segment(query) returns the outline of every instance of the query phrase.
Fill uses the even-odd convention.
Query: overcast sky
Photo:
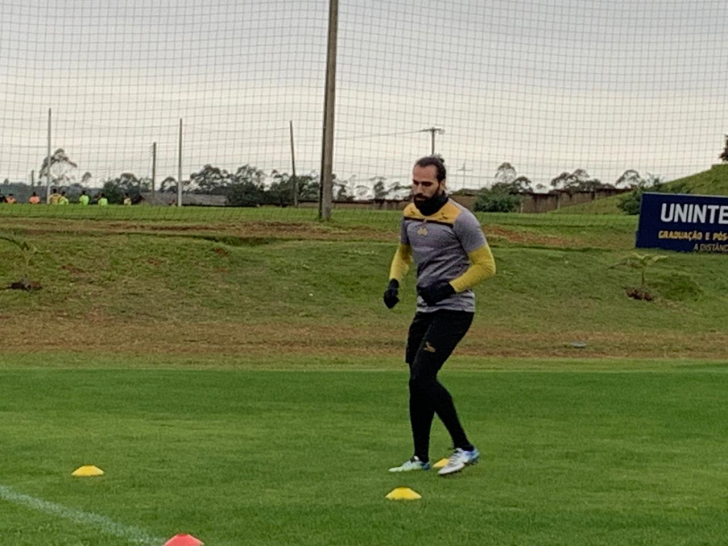
[[[489,184],[498,165],[506,160],[535,182],[546,183],[561,172],[582,168],[605,182],[612,182],[628,167],[671,179],[705,169],[717,162],[728,127],[728,18],[723,0],[450,0],[340,0],[335,171],[341,177],[362,180],[378,175],[407,182],[412,161],[430,150],[429,134],[417,132],[432,125],[446,130],[435,142],[450,166],[452,188]],[[290,170],[288,120],[294,121],[298,172],[319,169],[328,8],[327,0],[192,0],[152,2],[138,0],[40,2],[33,0],[0,0],[0,178],[27,179],[45,155],[48,107],[53,109],[53,149],[63,147],[83,172],[89,171],[98,179],[126,171],[150,175],[152,142],[159,142],[159,179],[177,172],[177,132],[180,117],[184,119],[183,176],[209,163],[232,170],[246,162],[264,169]]]

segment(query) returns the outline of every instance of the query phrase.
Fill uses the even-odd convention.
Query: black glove
[[[396,279],[390,279],[388,286],[384,293],[383,300],[386,306],[391,310],[399,301],[398,295],[399,283]]]
[[[454,294],[455,294],[455,290],[449,282],[441,282],[425,287],[418,287],[418,293],[426,303],[428,305],[432,306]]]

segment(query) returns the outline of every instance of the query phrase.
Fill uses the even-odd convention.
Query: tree
[[[508,192],[503,189],[504,185],[499,188],[482,190],[475,203],[474,208],[476,212],[514,212],[520,209],[522,198],[520,195]]]
[[[299,202],[309,201],[308,202],[314,201],[319,202],[320,185],[319,176],[317,172],[313,171],[301,176],[297,176],[298,198]],[[334,174],[333,180],[335,184],[337,179]]]
[[[359,184],[355,188],[355,198],[358,200],[364,200],[369,198],[372,191],[372,189],[369,185]]]
[[[641,206],[642,190],[641,188],[637,188],[632,191],[624,195],[620,196],[617,205],[618,208],[628,215],[635,215],[639,214]]]
[[[497,169],[494,178],[494,185],[505,184],[509,184],[517,178],[517,173],[515,168],[508,162],[503,162]]]
[[[374,200],[383,200],[387,198],[389,191],[385,185],[386,178],[381,176],[376,176],[371,178],[370,177],[370,182],[373,182],[372,191],[374,195]]]
[[[248,207],[255,207],[265,203],[266,199],[266,192],[264,184],[265,175],[263,171],[248,164],[239,167],[233,176],[227,192],[227,202],[229,206]]]
[[[103,187],[103,191],[111,204],[119,204],[123,203],[124,195],[128,193],[131,198],[135,199],[143,192],[151,190],[151,180],[147,178],[138,178],[133,173],[125,172],[115,178],[110,178],[105,181]]]
[[[86,171],[83,175],[81,179],[81,183],[82,185],[86,185],[90,184],[93,178],[93,176],[90,172]]]
[[[173,186],[176,192],[176,178],[172,176],[168,176],[161,182],[159,191],[162,193],[167,192],[171,192],[171,189]]]
[[[614,185],[616,187],[632,187],[639,187],[644,184],[644,180],[641,176],[637,171],[632,169],[628,169],[618,178]]]
[[[355,176],[353,176],[348,179],[341,180],[335,179],[333,183],[335,192],[335,200],[342,202],[349,202],[354,200],[354,194],[349,190],[356,187],[353,183]]]
[[[640,177],[639,182],[633,187],[633,191],[620,196],[617,207],[625,213],[629,215],[636,215],[640,213],[642,195],[645,190],[649,189],[656,192],[681,193],[689,193],[690,189],[683,184],[671,184],[670,187],[665,187],[663,178],[659,175],[654,175],[648,172],[645,178]]]
[[[282,173],[274,169],[271,173],[271,177],[273,180],[267,192],[268,196],[268,202],[281,206],[285,206],[292,205],[294,201],[294,180],[292,176],[287,173]]]
[[[550,184],[552,188],[556,189],[565,188],[571,183],[572,179],[572,174],[568,172],[564,171],[557,176],[551,180]]]
[[[227,197],[227,203],[229,206],[242,207],[257,207],[265,202],[265,192],[264,188],[257,186],[251,181],[242,181],[242,182],[231,184],[228,190]]]
[[[176,194],[178,190],[177,186],[177,179],[172,176],[168,176],[161,182],[159,191],[162,193],[169,193]],[[192,181],[188,179],[189,180],[183,180],[183,191],[188,191],[192,184]],[[149,188],[151,188],[151,179],[144,179],[149,181]]]
[[[58,148],[50,157],[50,167],[48,156],[44,157],[39,174],[39,178],[43,178],[47,176],[49,172],[54,185],[63,185],[68,179],[70,172],[77,168],[77,164],[71,160],[62,148]]]
[[[550,181],[552,188],[570,191],[593,191],[597,189],[608,187],[612,187],[611,185],[602,183],[599,179],[592,178],[586,170],[579,168],[571,173],[567,172],[563,172]]]
[[[728,134],[726,134],[725,137],[725,146],[723,151],[719,156],[720,159],[724,162],[728,162]]]
[[[404,185],[397,181],[394,181],[390,186],[388,191],[391,199],[406,199],[410,196],[411,190],[411,186],[407,185]]]
[[[190,175],[190,186],[194,188],[195,193],[199,193],[216,195],[220,195],[224,194],[232,179],[231,175],[226,170],[207,164],[199,171]]]
[[[509,182],[499,182],[493,185],[492,190],[512,194],[526,193],[532,191],[532,182],[526,176],[521,176]]]

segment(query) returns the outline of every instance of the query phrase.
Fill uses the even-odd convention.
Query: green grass
[[[664,186],[666,191],[672,191],[678,193],[688,193],[696,195],[707,195],[728,196],[728,164],[719,164],[706,171],[671,181]],[[610,215],[625,214],[617,207],[624,195],[619,195],[565,208],[549,214],[555,215],[568,214],[572,215],[577,214],[606,214]]]
[[[202,222],[206,224],[252,222],[317,223],[318,210],[310,208],[289,208],[271,207],[249,208],[207,207],[156,207],[143,205],[128,207],[111,205],[107,207],[70,205],[66,206],[56,206],[17,204],[12,205],[1,204],[0,209],[0,218],[11,219],[74,220],[85,220],[101,222],[150,222],[186,224]],[[617,210],[614,218],[584,218],[574,215],[567,219],[548,218],[551,214],[484,213],[475,214],[484,223],[531,226],[560,225],[579,227],[613,225],[623,225],[625,222]],[[331,225],[335,227],[365,226],[386,229],[397,226],[401,215],[400,211],[363,210],[333,210]],[[561,210],[568,216],[576,207]]]
[[[669,182],[666,186],[676,189],[685,188],[689,193],[699,195],[728,195],[728,164],[719,164],[714,166],[709,170]]]
[[[385,469],[411,455],[407,411],[407,373],[401,361],[406,331],[414,310],[414,277],[403,282],[402,303],[391,312],[380,301],[397,238],[398,212],[340,211],[330,223],[315,222],[315,211],[174,209],[110,208],[112,216],[89,207],[64,217],[53,208],[0,208],[3,230],[39,248],[29,272],[44,288],[38,292],[0,291],[0,543],[16,546],[112,546],[130,543],[95,528],[8,501],[8,490],[102,517],[162,539],[186,531],[211,545],[552,544],[720,544],[728,531],[725,509],[728,382],[725,321],[728,298],[725,256],[672,254],[648,271],[647,280],[663,296],[652,304],[626,298],[623,287],[638,283],[638,272],[610,267],[632,250],[635,218],[617,216],[479,215],[493,247],[499,274],[476,289],[479,310],[472,328],[441,376],[453,393],[468,431],[484,452],[484,463],[448,480],[435,475],[391,476]],[[22,257],[17,247],[0,241],[0,286],[22,275]],[[398,485],[408,485],[424,496],[416,503],[392,503],[383,497]],[[82,464],[96,464],[108,473],[100,479],[73,479],[69,473]],[[449,440],[438,423],[433,436],[433,458],[446,454]]]
[[[550,215],[558,216],[566,214],[571,215],[618,215],[625,216],[625,214],[618,206],[621,200],[626,194],[621,194],[567,207],[547,213]]]
[[[215,546],[259,545],[500,544],[538,545],[555,544],[720,544],[728,531],[728,521],[723,516],[728,474],[725,460],[728,376],[725,367],[710,363],[669,361],[643,371],[622,361],[600,372],[574,369],[571,362],[552,361],[548,370],[513,370],[469,371],[446,367],[441,376],[454,395],[468,431],[483,452],[483,463],[447,480],[430,473],[400,476],[385,471],[411,454],[406,405],[406,372],[390,363],[380,371],[336,371],[299,371],[320,362],[298,359],[298,371],[254,371],[246,364],[219,369],[185,364],[165,357],[129,363],[124,358],[57,357],[57,369],[29,367],[27,360],[4,356],[0,361],[0,486],[76,510],[95,513],[161,538],[186,531]],[[101,544],[113,546],[130,543],[86,526],[0,500],[3,541],[14,546]],[[400,504],[383,499],[390,490],[406,484],[424,496],[421,501]],[[69,473],[81,464],[94,464],[107,471],[103,478],[75,479]],[[447,454],[448,440],[439,422],[433,433],[433,458]]]
[[[275,351],[278,343],[288,350],[381,353],[398,350],[413,310],[414,276],[404,279],[402,304],[390,313],[380,301],[397,235],[388,235],[390,242],[335,240],[220,239],[183,232],[160,235],[138,234],[30,233],[22,238],[39,247],[30,275],[45,287],[39,292],[0,291],[0,306],[6,350],[77,350],[143,352],[200,352]],[[474,334],[465,345],[476,354],[532,356],[566,355],[568,343],[578,339],[590,342],[586,352],[589,356],[724,356],[722,323],[728,303],[724,256],[671,254],[647,273],[648,280],[663,297],[654,304],[627,299],[623,287],[639,283],[638,271],[610,268],[630,251],[609,248],[622,233],[590,232],[595,241],[604,239],[604,248],[570,249],[509,243],[493,248],[499,274],[476,289],[479,305]],[[0,244],[0,281],[4,286],[21,276],[20,254],[14,246]],[[543,225],[539,237],[583,237],[577,229]]]

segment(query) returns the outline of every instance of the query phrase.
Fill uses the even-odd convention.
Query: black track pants
[[[451,436],[455,448],[472,449],[458,418],[452,397],[445,387],[437,379],[437,375],[442,366],[471,326],[475,314],[466,312],[445,310],[431,313],[417,313],[410,327],[406,353],[406,360],[410,368],[410,416],[416,456],[423,461],[429,461],[429,447],[431,426],[435,413],[440,418]]]

